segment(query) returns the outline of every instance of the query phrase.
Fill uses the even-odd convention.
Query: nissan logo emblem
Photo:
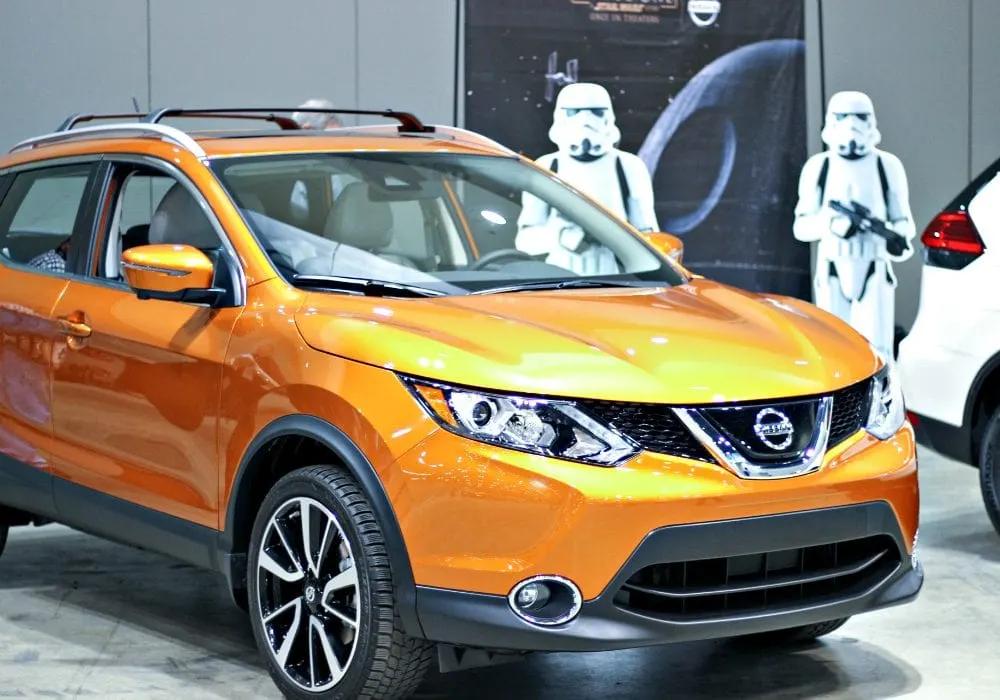
[[[773,450],[778,451],[786,449],[791,445],[794,438],[795,429],[789,418],[783,413],[772,408],[764,408],[758,412],[753,427],[755,433],[762,443]]]

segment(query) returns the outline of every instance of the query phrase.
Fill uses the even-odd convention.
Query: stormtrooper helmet
[[[834,94],[829,101],[821,140],[842,157],[852,160],[860,159],[869,153],[882,140],[878,129],[872,101],[865,93],[853,91],[845,91]]]
[[[620,140],[621,134],[615,122],[615,116],[610,96],[605,87],[592,83],[576,83],[563,87],[557,98],[549,138],[560,150],[569,154],[572,158],[586,162],[599,159],[612,150]]]

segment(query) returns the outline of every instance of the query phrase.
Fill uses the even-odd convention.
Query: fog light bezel
[[[553,627],[566,624],[575,619],[581,611],[583,602],[581,592],[575,583],[567,578],[555,575],[538,575],[522,580],[512,588],[507,597],[509,607],[519,618],[533,625],[545,627]],[[549,601],[558,599],[560,591],[570,596],[570,604],[566,611],[555,617],[541,617],[519,607],[516,602],[518,594],[529,584],[545,583],[549,589]]]

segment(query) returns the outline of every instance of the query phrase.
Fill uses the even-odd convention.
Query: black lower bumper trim
[[[662,528],[649,535],[601,595],[585,603],[578,618],[557,628],[538,628],[513,615],[505,597],[417,586],[417,610],[426,638],[456,646],[525,651],[602,651],[744,635],[813,624],[908,602],[917,596],[923,584],[923,567],[912,565],[892,509],[882,502],[784,515]],[[886,534],[899,546],[901,563],[896,570],[869,589],[846,598],[812,603],[806,601],[794,607],[756,611],[704,619],[677,621],[627,610],[613,602],[616,593],[632,574],[651,563],[705,557],[727,556],[833,542]]]

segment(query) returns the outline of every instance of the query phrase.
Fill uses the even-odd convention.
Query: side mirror
[[[126,282],[136,293],[139,299],[154,299],[206,304],[213,304],[224,294],[224,290],[212,287],[215,274],[213,261],[199,249],[186,245],[156,244],[139,246],[126,250],[122,255],[121,264]]]
[[[672,234],[664,232],[649,232],[642,234],[644,240],[661,253],[669,257],[679,264],[682,263],[683,253],[683,241],[678,237]]]

